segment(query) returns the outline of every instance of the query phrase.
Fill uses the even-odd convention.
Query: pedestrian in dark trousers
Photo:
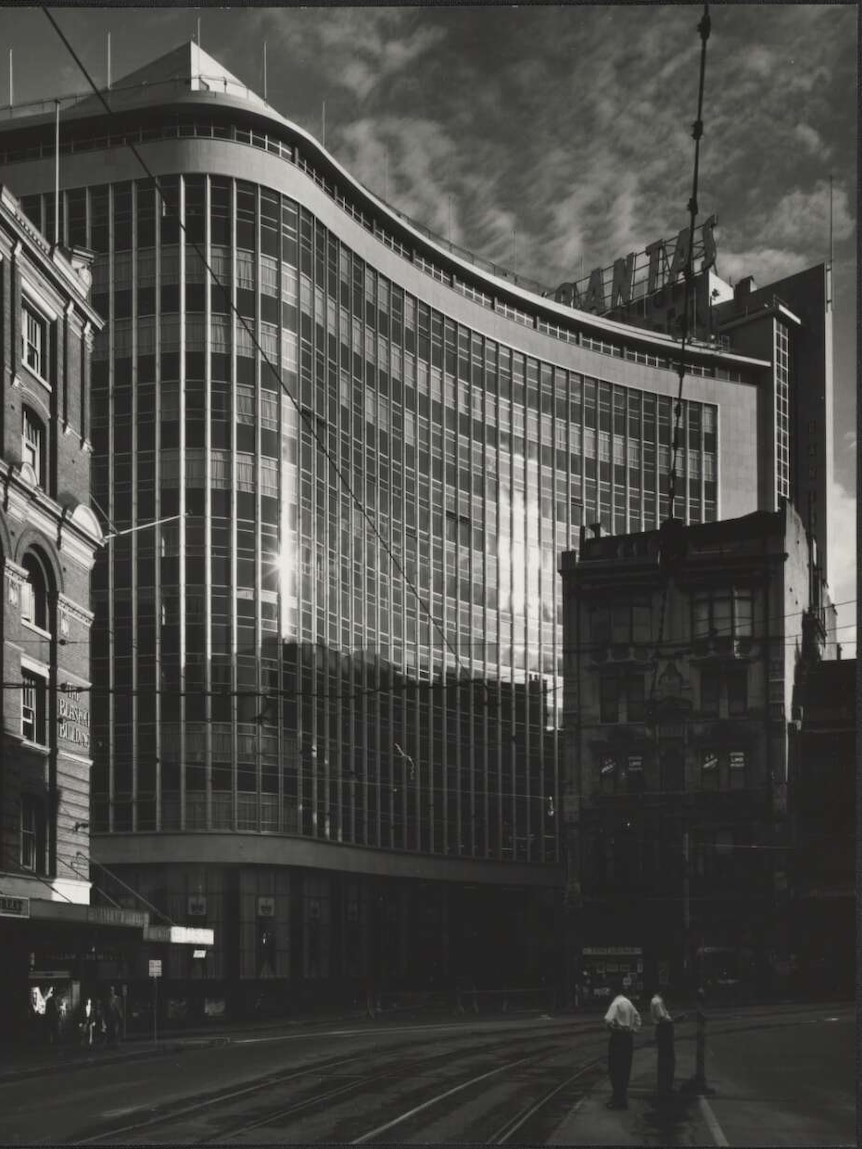
[[[112,1045],[117,1044],[122,1034],[123,1008],[121,1000],[112,985],[109,990],[109,994],[105,1011],[108,1043]]]
[[[650,1015],[655,1028],[657,1055],[657,1096],[660,1101],[666,1100],[672,1095],[675,1070],[674,1018],[670,1015],[660,991],[656,990],[650,1002]]]
[[[604,1020],[610,1031],[608,1058],[608,1069],[612,1090],[612,1096],[605,1106],[610,1109],[627,1109],[627,1092],[632,1066],[634,1033],[641,1028],[641,1018],[636,1008],[624,992],[624,983],[620,982],[616,987],[616,993],[606,1014]]]
[[[59,1010],[58,1005],[53,987],[49,989],[45,1004],[45,1023],[46,1039],[49,1045],[57,1044],[59,1032]]]

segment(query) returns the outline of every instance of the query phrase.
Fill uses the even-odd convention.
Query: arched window
[[[21,616],[23,620],[44,631],[50,631],[49,584],[44,564],[35,552],[27,552],[22,561],[22,565],[27,573],[27,581],[22,588],[21,603]]]
[[[23,407],[22,412],[22,460],[31,464],[36,474],[38,484],[44,488],[46,484],[47,462],[47,444],[45,424],[29,407]]]

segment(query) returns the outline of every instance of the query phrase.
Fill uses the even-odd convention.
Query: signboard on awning
[[[148,925],[144,929],[144,940],[154,942],[173,944],[186,944],[210,946],[214,945],[214,932],[213,928],[177,926]]]
[[[27,897],[19,897],[7,895],[0,895],[0,916],[23,918],[30,918],[30,899]]]

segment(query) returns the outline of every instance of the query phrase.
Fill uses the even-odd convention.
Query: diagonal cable
[[[698,206],[697,198],[699,177],[700,143],[703,133],[703,104],[707,43],[711,28],[708,0],[705,1],[703,19],[698,23],[701,45],[697,111],[697,117],[692,126],[692,136],[695,143],[691,198],[688,202],[689,218],[689,236],[684,273],[684,304],[678,365],[678,391],[675,405],[671,463],[668,479],[668,517],[661,529],[664,536],[659,545],[662,552],[675,550],[674,525],[674,507],[676,495],[677,466],[686,360],[686,345],[689,339],[690,310],[694,275],[694,236]],[[650,710],[654,710],[660,652],[662,648],[671,570],[665,568],[659,619],[658,636],[654,659],[649,701]]]

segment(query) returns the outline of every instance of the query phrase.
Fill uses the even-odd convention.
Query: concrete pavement
[[[555,1145],[614,1146],[705,1146],[727,1145],[706,1101],[693,1092],[687,1092],[677,1077],[674,1094],[666,1103],[658,1104],[656,1097],[656,1049],[649,1037],[636,1046],[626,1110],[608,1110],[606,1104],[612,1095],[607,1077],[573,1107],[546,1143]],[[678,1041],[677,1052],[679,1068],[686,1074],[694,1067],[688,1065],[689,1056]]]

